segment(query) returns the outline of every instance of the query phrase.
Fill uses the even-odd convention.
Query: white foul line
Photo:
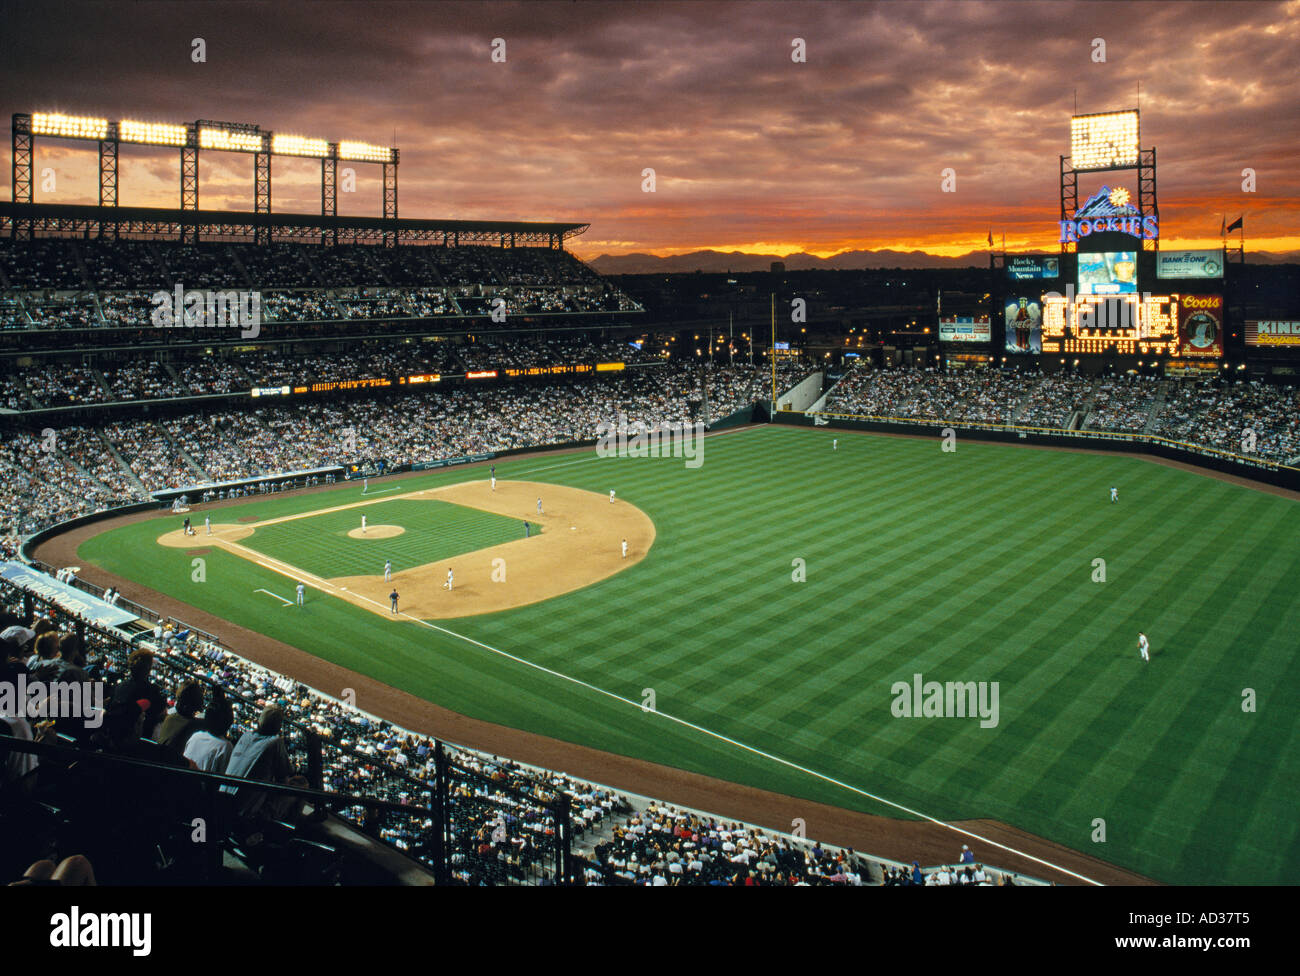
[[[866,791],[845,782],[744,743],[699,725],[656,709],[652,713],[774,762],[894,808],[913,816],[1034,862],[1092,885],[1101,886],[1100,882],[1058,865]],[[456,638],[516,662],[614,699],[622,703],[646,710],[641,704],[571,676],[545,667],[467,636],[399,611],[396,615]],[[382,603],[357,594],[352,595],[382,608]]]

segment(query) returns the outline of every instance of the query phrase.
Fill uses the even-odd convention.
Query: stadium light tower
[[[187,125],[129,120],[114,121],[90,116],[73,116],[60,113],[14,113],[12,121],[12,200],[16,203],[33,203],[33,151],[35,136],[98,142],[99,154],[99,205],[112,208],[118,205],[118,145],[122,143],[179,148],[180,160],[180,210],[194,212],[199,210],[199,151],[243,152],[254,156],[254,213],[272,212],[272,159],[273,155],[318,158],[322,161],[322,216],[337,217],[337,164],[339,160],[378,164],[383,167],[383,218],[397,220],[397,172],[399,150],[357,141],[330,142],[323,139],[264,131],[257,124],[202,120]],[[194,220],[183,227],[182,240],[197,242],[198,224]],[[30,224],[15,224],[16,234],[30,234]],[[396,243],[396,232],[385,232],[384,241],[390,246]],[[259,225],[259,238],[269,235],[269,228]]]
[[[1071,118],[1071,155],[1060,157],[1060,220],[1065,221],[1073,217],[1079,209],[1078,190],[1078,173],[1135,170],[1137,174],[1136,208],[1140,215],[1158,217],[1155,148],[1142,149],[1140,143],[1139,110],[1132,110],[1076,115]],[[1158,237],[1143,237],[1143,250],[1158,250]],[[1062,252],[1077,250],[1075,242],[1062,241]]]

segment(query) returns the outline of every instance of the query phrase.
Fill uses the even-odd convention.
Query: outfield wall
[[[1300,491],[1300,469],[1192,444],[1139,433],[1126,434],[1092,430],[1072,431],[1062,429],[983,424],[958,421],[926,420],[819,413],[825,425],[834,428],[916,436],[938,435],[947,428],[963,432],[983,441],[1039,445],[1155,456],[1204,468],[1295,491]],[[791,426],[814,427],[814,414],[783,412],[774,416],[773,422]]]

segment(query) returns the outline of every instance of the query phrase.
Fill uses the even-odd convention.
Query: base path
[[[485,479],[269,519],[260,523],[214,526],[212,535],[187,536],[180,530],[165,533],[156,540],[165,547],[190,548],[201,540],[375,613],[390,614],[389,594],[396,589],[403,614],[425,620],[457,618],[502,611],[551,599],[596,583],[636,564],[647,554],[655,538],[654,524],[643,511],[621,499],[611,504],[607,495],[550,483],[498,480],[495,492]],[[322,512],[385,503],[396,499],[443,501],[524,521],[541,529],[517,540],[459,555],[450,559],[394,572],[392,581],[385,581],[381,574],[324,578],[257,551],[245,543],[256,536],[257,526],[314,517]],[[393,537],[406,531],[398,525],[371,525],[363,537],[358,527],[347,534],[358,539]],[[446,589],[447,570],[453,570],[453,587]],[[629,544],[626,557],[621,553],[624,539]],[[537,514],[537,499],[541,498],[543,513]]]

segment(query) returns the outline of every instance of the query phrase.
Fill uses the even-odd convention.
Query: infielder
[[[1112,503],[1117,502],[1118,498],[1118,492],[1117,487],[1113,486],[1110,489],[1110,499]]]
[[[611,489],[609,495],[610,503],[613,504],[615,503],[615,491]]]
[[[449,567],[447,577],[444,587],[450,591],[452,590],[453,586],[453,571]]]
[[[1141,657],[1144,662],[1149,662],[1149,644],[1145,633],[1141,632],[1139,634],[1138,647]]]
[[[524,523],[525,533],[525,537],[528,538],[530,537],[530,531],[531,527],[529,522],[525,520]]]
[[[368,477],[363,477],[363,494],[368,493]]]
[[[391,560],[386,560],[384,567],[384,577],[385,581],[391,581],[392,577],[392,573]]]
[[[361,530],[363,535],[366,534],[366,530],[367,520],[365,515],[361,515]]]
[[[491,483],[491,489],[493,492],[495,491],[496,483],[495,475],[493,474],[490,479]]]
[[[212,534],[210,516],[205,515],[205,524],[206,534],[210,536]]]
[[[398,603],[399,595],[395,588],[390,594],[391,613],[398,613]]]
[[[299,582],[296,587],[297,603],[298,606],[304,606],[305,591],[305,587],[303,583]]]
[[[537,514],[539,515],[543,514],[542,501],[540,497],[538,497],[537,502]]]
[[[621,544],[622,554],[622,558],[626,558],[628,551],[628,544],[625,538]]]

